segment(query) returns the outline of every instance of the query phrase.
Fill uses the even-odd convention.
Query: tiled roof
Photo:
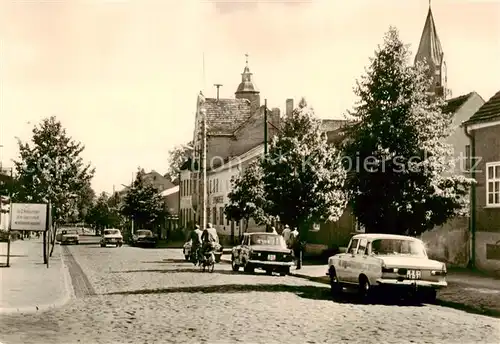
[[[207,118],[207,130],[209,135],[232,135],[236,129],[252,115],[250,102],[246,99],[224,99],[206,98],[201,108],[206,110]]]
[[[464,123],[468,124],[471,123],[491,121],[500,119],[500,91],[499,91],[494,95],[485,103],[479,109],[469,120]]]
[[[450,99],[446,101],[446,104],[442,111],[445,113],[454,113],[470,98],[473,94],[473,92],[453,98]]]
[[[326,132],[334,131],[339,129],[344,126],[347,122],[346,120],[330,119],[325,119],[321,120],[321,129]]]

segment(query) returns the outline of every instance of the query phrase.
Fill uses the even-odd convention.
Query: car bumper
[[[105,240],[101,243],[106,244],[118,244],[123,243],[123,240],[119,239],[111,240],[113,239],[107,239],[109,240]]]
[[[63,243],[78,243],[79,239],[75,238],[65,238],[60,241]]]
[[[285,262],[269,261],[249,260],[248,263],[249,264],[256,267],[260,267],[269,268],[273,267],[280,268],[291,267],[293,266],[293,262]]]
[[[376,281],[379,286],[385,287],[396,288],[426,288],[439,289],[447,287],[447,282],[443,280],[441,281],[436,281],[414,280],[406,280],[400,281],[396,279],[379,279]]]

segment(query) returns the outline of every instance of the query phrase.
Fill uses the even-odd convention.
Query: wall
[[[469,217],[456,217],[451,219],[444,224],[433,229],[425,232],[420,236],[426,245],[428,254],[430,258],[445,262],[450,266],[456,266],[463,267],[467,266],[469,259]]]
[[[474,132],[476,139],[476,154],[480,159],[475,170],[477,170],[476,177],[477,182],[476,191],[476,266],[480,269],[488,272],[497,273],[500,271],[500,254],[488,259],[487,254],[487,250],[488,244],[490,252],[494,249],[500,250],[499,246],[500,234],[500,208],[496,208],[486,207],[486,162],[500,161],[500,149],[492,149],[492,147],[500,147],[500,125],[497,125],[476,130]]]
[[[453,145],[454,156],[455,160],[455,169],[454,173],[461,174],[465,173],[465,146],[470,144],[470,140],[465,134],[464,130],[461,124],[467,120],[484,104],[484,100],[476,93],[474,92],[460,108],[455,113],[452,125],[454,128],[453,134],[448,138],[447,143]]]
[[[319,231],[310,231],[308,235],[308,242],[313,245],[315,245],[310,247],[320,247],[324,250],[337,247],[345,247],[354,233],[356,233],[355,222],[354,216],[352,214],[350,207],[347,207],[340,219],[335,222],[328,222],[320,224],[320,228]],[[320,248],[316,249],[320,251]]]

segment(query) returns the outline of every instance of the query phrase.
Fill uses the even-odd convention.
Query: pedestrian
[[[195,229],[192,231],[191,236],[191,242],[192,244],[191,249],[191,253],[193,262],[195,265],[198,263],[200,255],[200,250],[202,242],[202,236],[203,232],[201,230],[199,225],[195,225]]]
[[[290,246],[290,238],[291,230],[288,225],[285,225],[285,229],[282,231],[282,235],[286,243],[288,248],[292,248]]]
[[[274,234],[278,234],[275,227],[273,227],[275,226],[271,227],[271,233]]]
[[[301,265],[300,256],[301,249],[301,245],[299,235],[297,228],[293,228],[295,229],[290,233],[290,240],[289,238],[290,243],[290,247],[293,251],[293,254],[296,260],[296,265],[297,269],[300,269]]]

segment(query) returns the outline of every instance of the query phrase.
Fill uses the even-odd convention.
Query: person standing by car
[[[289,249],[290,247],[293,251],[294,256],[296,261],[296,265],[297,269],[300,269],[301,264],[300,263],[300,255],[301,247],[299,237],[299,233],[296,227],[290,234],[289,243],[290,241]]]
[[[273,227],[275,226],[271,227],[271,233],[274,234],[278,234],[275,227]]]
[[[282,235],[286,243],[288,248],[292,248],[290,246],[290,238],[291,230],[288,225],[285,225],[285,229],[282,231]]]
[[[195,264],[199,261],[201,244],[202,244],[202,236],[203,232],[201,230],[199,225],[195,225],[195,229],[192,231],[191,236],[192,245],[191,250],[191,254],[194,259],[193,259]]]

